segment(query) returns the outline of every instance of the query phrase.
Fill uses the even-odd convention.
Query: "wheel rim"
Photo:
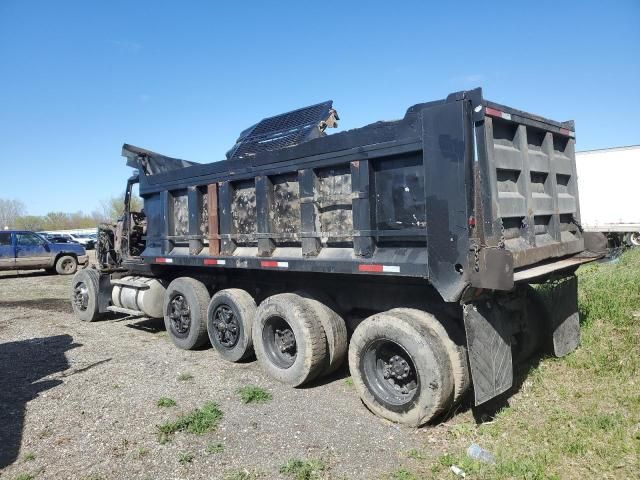
[[[66,273],[70,273],[73,269],[74,265],[74,263],[72,259],[64,259],[61,266],[63,271]]]
[[[630,238],[631,243],[635,246],[640,246],[640,232],[633,232],[635,233],[631,233]]]
[[[180,338],[184,338],[188,336],[191,323],[191,314],[190,307],[185,297],[181,294],[177,294],[172,297],[169,303],[169,313],[170,325],[174,335]]]
[[[80,311],[86,311],[88,307],[89,295],[88,288],[84,282],[80,282],[74,287],[73,302],[76,308]]]
[[[213,316],[212,323],[214,335],[214,341],[220,346],[227,349],[232,349],[237,343],[241,334],[241,325],[233,311],[229,306],[224,304],[218,306],[215,310]]]
[[[285,369],[291,367],[295,362],[297,355],[297,342],[292,328],[287,321],[278,316],[274,316],[267,319],[265,322],[262,334],[263,346],[266,354],[270,361],[277,366]]]
[[[416,399],[419,388],[419,380],[414,362],[411,356],[402,346],[395,342],[387,339],[379,339],[370,343],[364,350],[361,367],[365,384],[372,393],[381,403],[397,407],[403,407],[409,405]]]

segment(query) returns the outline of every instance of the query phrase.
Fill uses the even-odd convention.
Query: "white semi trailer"
[[[576,158],[582,227],[587,232],[600,232],[615,240],[623,242],[631,246],[640,246],[640,208],[638,201],[640,190],[640,145],[576,152]]]

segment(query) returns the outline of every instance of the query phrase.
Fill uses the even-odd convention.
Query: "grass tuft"
[[[224,445],[221,443],[217,443],[213,444],[209,444],[206,449],[207,454],[213,454],[220,453],[224,451]]]
[[[238,392],[242,401],[246,404],[251,403],[262,403],[270,401],[272,399],[272,395],[266,390],[260,387],[252,385],[248,385],[239,389]]]
[[[256,480],[259,476],[255,473],[251,472],[246,469],[228,472],[224,476],[224,480]]]
[[[406,453],[407,457],[412,458],[418,460],[423,460],[427,458],[422,450],[416,449],[415,448],[410,450]]]
[[[390,480],[418,480],[419,477],[404,468],[400,468],[394,472],[390,475]]]
[[[194,410],[188,414],[181,416],[178,420],[157,426],[158,434],[158,442],[165,443],[169,441],[174,433],[182,431],[195,434],[202,434],[208,431],[212,431],[216,429],[219,422],[223,418],[223,413],[215,402],[208,402],[202,408]]]
[[[176,401],[170,398],[166,397],[161,397],[157,402],[157,406],[160,407],[172,407],[177,405]]]
[[[14,476],[14,480],[33,480],[35,477],[33,475],[29,474],[21,474],[15,477]]]
[[[27,461],[31,461],[35,460],[36,457],[34,453],[32,452],[27,452],[24,457],[24,460]]]
[[[192,374],[188,373],[180,373],[177,378],[178,381],[188,381],[193,379],[194,377]]]
[[[137,454],[139,458],[141,458],[145,456],[149,453],[149,450],[147,448],[143,447],[139,447],[137,451]]]
[[[194,455],[190,453],[180,453],[179,456],[178,460],[180,464],[185,465],[189,463],[191,463],[194,458]]]
[[[280,473],[290,476],[298,480],[310,480],[320,478],[322,472],[325,470],[326,466],[322,460],[312,459],[307,460],[291,459],[279,469]]]

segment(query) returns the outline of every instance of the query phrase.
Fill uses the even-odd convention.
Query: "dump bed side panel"
[[[262,154],[241,163],[234,160],[190,167],[171,175],[142,175],[140,189],[148,214],[147,247],[142,256],[146,263],[178,266],[239,268],[415,277],[427,280],[427,197],[420,111],[413,111],[399,122],[387,122],[320,139],[326,150],[312,144],[282,150],[282,158],[276,158],[274,152],[267,152],[273,162],[265,162]],[[296,157],[292,153],[314,151],[318,153]],[[215,205],[216,220],[211,221],[211,205]]]

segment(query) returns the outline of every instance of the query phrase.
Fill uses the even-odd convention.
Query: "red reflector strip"
[[[216,265],[226,265],[226,260],[214,259],[204,259],[203,263],[207,266]]]
[[[173,259],[172,258],[168,258],[158,257],[159,258],[155,258],[155,263],[173,263]]]
[[[501,111],[490,107],[486,107],[485,110],[485,114],[490,116],[502,118],[506,120],[511,120],[511,114],[507,113]]]
[[[571,131],[567,129],[561,128],[560,131],[561,134],[564,135],[571,137],[575,137],[575,132]]]
[[[261,261],[261,266],[267,268],[288,268],[288,262],[270,261]]]
[[[363,264],[358,266],[358,270],[361,272],[373,272],[380,273],[378,272],[387,273],[400,273],[400,267],[398,266],[385,265],[373,264]]]

